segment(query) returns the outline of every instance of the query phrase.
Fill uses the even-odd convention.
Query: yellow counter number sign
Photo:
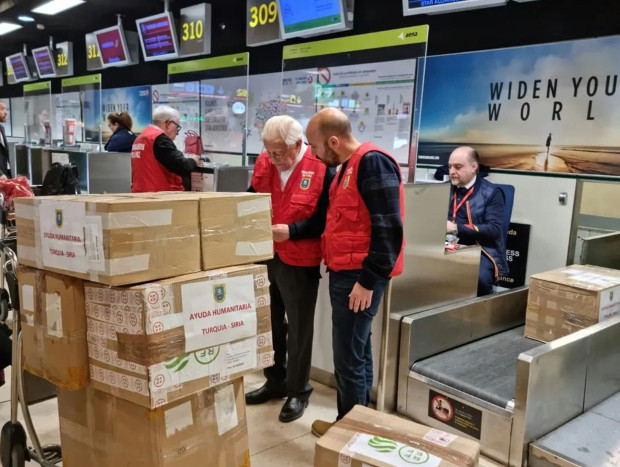
[[[59,67],[68,66],[68,55],[66,54],[59,54],[57,57],[57,66]]]
[[[277,13],[278,11],[276,1],[270,1],[272,2],[262,4],[258,7],[255,6],[250,9],[250,13],[251,17],[250,19],[249,26],[253,28],[259,25],[265,25],[268,23],[274,23],[277,19]]]
[[[183,28],[182,41],[194,40],[203,38],[204,32],[204,23],[201,19],[196,21],[194,21],[183,23]]]
[[[97,58],[100,56],[98,48],[96,44],[89,44],[87,45],[88,51],[87,49],[88,55],[88,59],[92,59]],[[61,66],[60,62],[57,66]],[[62,55],[59,55],[59,61],[61,56]]]

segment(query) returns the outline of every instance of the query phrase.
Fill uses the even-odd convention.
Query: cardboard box
[[[213,389],[207,389],[160,408],[150,410],[91,388],[73,392],[60,390],[58,396],[58,406],[64,467],[205,467],[250,467],[247,427],[242,379],[238,379]]]
[[[19,261],[21,265],[31,266],[80,278],[112,285],[130,284],[190,273],[200,270],[200,238],[198,220],[198,204],[196,200],[186,199],[165,199],[151,195],[75,195],[28,198],[19,198],[15,203]]]
[[[158,193],[157,196],[167,199],[185,199],[198,200],[200,204],[199,213],[201,237],[202,269],[206,271],[216,268],[262,261],[273,257],[273,238],[271,228],[272,215],[270,194],[210,192],[192,192],[176,193]]]
[[[26,370],[60,387],[71,390],[81,389],[88,383],[88,365],[83,281],[78,279],[49,272],[20,266],[17,272],[21,313],[23,356],[23,362]]]
[[[620,314],[620,271],[593,266],[574,265],[533,275],[531,278],[526,315],[525,336],[544,342],[549,342]]]
[[[396,416],[380,412],[361,406],[355,406],[347,415],[332,427],[317,441],[314,462],[314,467],[338,467],[342,465],[353,467],[407,467],[413,464],[424,467],[477,466],[481,446],[476,442],[421,425]]]
[[[91,382],[94,387],[148,408],[157,407],[221,382],[270,365],[273,361],[269,292],[266,265],[247,265],[191,274],[171,279],[124,288],[89,283],[85,284],[88,348]]]

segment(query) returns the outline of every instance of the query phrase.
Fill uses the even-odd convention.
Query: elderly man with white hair
[[[185,157],[183,153],[177,149],[173,142],[181,129],[179,112],[171,107],[163,105],[156,108],[153,113],[152,123],[136,138],[132,146],[132,192],[185,191],[184,177],[188,180],[191,172],[196,168],[200,155],[193,155],[189,158]]]
[[[246,394],[246,404],[260,404],[272,399],[288,397],[279,415],[280,422],[290,422],[302,416],[308,403],[312,388],[309,383],[313,334],[314,315],[320,276],[319,266],[322,258],[320,237],[324,229],[329,197],[329,189],[335,173],[313,155],[303,140],[303,130],[299,122],[288,116],[275,116],[266,121],[262,134],[265,150],[257,157],[249,192],[272,193],[273,227],[275,258],[267,262],[271,299],[271,316],[275,365],[265,370],[266,382],[262,387]]]

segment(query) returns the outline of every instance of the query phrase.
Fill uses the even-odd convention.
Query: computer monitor
[[[40,78],[55,77],[56,75],[56,68],[55,57],[49,46],[37,48],[32,50],[32,54],[36,67],[38,73]]]
[[[178,43],[174,25],[174,19],[171,13],[166,12],[160,14],[136,20],[142,50],[145,61],[160,60],[164,60],[178,57]]]
[[[403,15],[430,14],[443,13],[459,11],[470,9],[489,7],[495,6],[506,5],[508,0],[403,0]]]
[[[284,39],[295,37],[304,37],[349,29],[352,27],[353,0],[315,0],[311,2],[307,2],[296,0],[280,0],[278,4],[281,35]]]
[[[12,69],[14,78],[17,82],[24,81],[28,81],[32,79],[30,71],[28,67],[26,59],[23,53],[17,53],[7,57],[7,60],[10,65]]]
[[[131,60],[124,32],[120,25],[116,25],[111,27],[99,30],[94,32],[99,49],[103,67],[111,67],[131,64]]]

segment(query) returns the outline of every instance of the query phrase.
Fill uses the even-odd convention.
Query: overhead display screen
[[[100,53],[103,66],[115,66],[129,64],[128,53],[123,32],[119,26],[112,27],[97,31],[95,33]]]
[[[343,0],[315,0],[302,2],[298,0],[280,0],[279,5],[282,36],[286,38],[307,35],[316,34],[344,28],[345,24]]]
[[[25,58],[22,53],[18,53],[7,57],[13,71],[13,75],[16,81],[26,81],[31,79],[30,72],[27,66]]]
[[[403,11],[404,15],[426,14],[439,13],[444,13],[452,11],[457,11],[503,5],[507,4],[507,0],[403,0]]]
[[[56,76],[56,70],[54,57],[49,47],[40,47],[42,48],[33,49],[32,52],[39,75],[41,78],[46,77],[52,77]]]
[[[145,61],[173,58],[178,56],[177,40],[174,28],[174,22],[170,12],[161,14],[141,19],[136,21],[137,28],[139,33],[143,54]]]

